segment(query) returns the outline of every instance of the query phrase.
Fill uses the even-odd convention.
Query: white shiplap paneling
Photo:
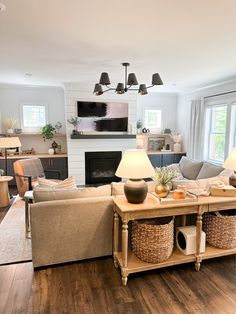
[[[136,139],[74,139],[70,138],[73,128],[67,121],[66,125],[67,139],[68,164],[69,170],[69,175],[76,177],[77,184],[81,185],[85,184],[85,152],[112,151],[120,151],[124,152],[126,149],[135,148],[136,146]],[[66,84],[65,94],[66,108],[66,119],[77,115],[77,101],[97,101],[106,102],[110,101],[119,102],[127,102],[129,106],[128,113],[128,123],[132,125],[133,133],[136,133],[137,94],[133,93],[122,95],[117,95],[113,92],[105,94],[101,97],[94,96],[89,92],[81,90],[79,86],[75,88],[74,85]]]

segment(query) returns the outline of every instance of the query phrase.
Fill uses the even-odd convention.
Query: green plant
[[[2,169],[0,169],[0,176],[3,176],[4,174],[4,170]]]
[[[51,126],[53,125],[49,123],[50,124],[47,124],[41,128],[41,132],[40,133],[43,137],[44,141],[47,140],[52,140],[54,136],[56,128],[55,130],[55,127]]]
[[[161,168],[156,167],[155,170],[155,175],[152,177],[154,181],[156,181],[160,184],[166,185],[167,184],[172,180],[177,177],[177,175],[176,171],[167,167],[159,167]]]
[[[143,120],[139,119],[136,124],[137,129],[141,129],[143,125],[142,121]]]

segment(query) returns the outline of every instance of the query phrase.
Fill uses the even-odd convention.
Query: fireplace
[[[122,151],[107,151],[105,152],[85,152],[85,184],[97,184],[117,182],[122,180],[114,175],[121,159],[122,155]]]

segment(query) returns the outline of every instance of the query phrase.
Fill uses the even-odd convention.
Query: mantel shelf
[[[71,135],[71,139],[127,139],[136,138],[136,135],[134,134],[97,134],[80,134],[76,135]]]

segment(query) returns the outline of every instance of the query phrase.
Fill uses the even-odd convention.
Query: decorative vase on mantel
[[[181,152],[181,143],[177,142],[173,144],[173,152]]]
[[[156,185],[155,189],[155,193],[156,193],[158,198],[163,198],[167,197],[168,193],[169,195],[170,189],[170,188],[168,184],[162,184],[160,183]]]

